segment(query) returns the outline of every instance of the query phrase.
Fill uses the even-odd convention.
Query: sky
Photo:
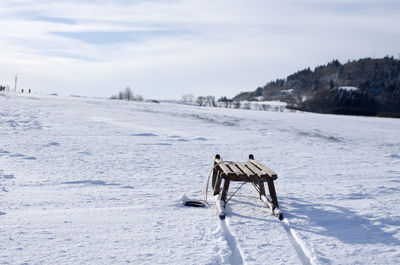
[[[149,99],[180,99],[183,94],[224,96],[231,97],[243,91],[251,91],[269,82],[308,67],[312,69],[335,59],[343,63],[360,58],[391,56],[400,58],[400,1],[302,0],[283,0],[279,1],[263,0],[189,0],[185,1],[169,0],[71,0],[67,1],[39,0],[0,0],[0,84],[14,86],[15,75],[18,75],[17,89],[30,89],[34,92],[101,97],[110,97],[129,86],[133,92]]]

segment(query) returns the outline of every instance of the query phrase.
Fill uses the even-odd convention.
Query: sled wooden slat
[[[236,162],[237,167],[246,175],[250,178],[253,178],[255,176],[253,172],[252,172],[246,167],[241,163],[240,162]]]
[[[261,163],[255,160],[251,159],[249,161],[257,167],[263,171],[267,173],[268,176],[274,180],[278,179],[277,178],[277,174],[273,171]]]
[[[256,175],[264,180],[267,180],[265,179],[269,176],[264,172],[263,172],[251,163],[250,162],[247,162],[243,164],[252,171]]]
[[[230,168],[235,175],[231,175],[230,178],[230,180],[235,181],[246,181],[248,182],[252,180],[237,167],[237,163],[234,163],[230,162],[225,165]]]
[[[221,169],[224,175],[225,174],[227,176],[235,175],[235,173],[229,168],[228,168],[224,162],[218,159],[215,159],[216,167]]]
[[[227,163],[229,164],[225,164],[238,176],[243,175],[243,174],[237,166],[236,163]]]

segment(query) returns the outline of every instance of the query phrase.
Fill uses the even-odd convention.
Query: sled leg
[[[212,188],[214,189],[217,177],[218,172],[217,171],[215,168],[212,170]]]
[[[278,206],[277,201],[276,194],[272,192],[271,194],[271,190],[274,191],[274,188],[272,180],[271,179],[273,189],[269,189],[272,202],[270,202],[266,196],[263,182],[261,182],[259,183],[260,195],[260,199],[265,205],[271,209],[272,214],[278,218],[280,220],[284,219],[283,218],[283,215]],[[275,195],[273,199],[272,194],[274,194]],[[270,187],[270,186],[271,185],[267,186]]]
[[[214,191],[214,196],[215,204],[217,209],[218,215],[220,219],[225,219],[226,215],[225,209],[226,203],[226,199],[229,187],[230,181],[228,177],[225,177],[224,179],[224,183],[221,195],[219,198],[218,193],[216,193],[217,190]],[[223,174],[218,174],[216,186],[216,190],[218,188],[218,192],[219,190],[219,186],[221,185],[222,176],[221,175]],[[217,186],[218,185],[219,185],[218,187]]]
[[[265,196],[266,196],[265,189],[263,181],[259,181],[258,184],[258,185],[260,192],[260,196],[264,195]]]
[[[277,208],[278,206],[279,208],[278,203],[276,193],[274,185],[273,180],[269,178],[267,181],[269,191],[273,206],[273,209]]]
[[[218,194],[219,194],[220,190],[221,183],[222,179],[221,173],[218,171],[216,174],[216,178],[215,185],[213,187],[213,194],[214,196]]]
[[[212,186],[214,189],[217,178],[218,172],[218,171],[216,167],[216,164],[218,163],[214,162],[214,166],[212,172]],[[215,159],[220,159],[220,156],[217,154],[215,157]]]
[[[226,201],[227,194],[229,189],[230,181],[228,177],[225,177],[224,180],[224,184],[221,196],[221,201],[227,202]]]

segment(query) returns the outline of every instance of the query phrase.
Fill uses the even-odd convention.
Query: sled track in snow
[[[285,219],[281,221],[283,227],[287,233],[290,241],[298,256],[300,260],[303,265],[310,265],[314,264],[311,262],[310,253],[308,256],[309,251],[305,250],[304,245],[301,241],[301,240],[298,236],[296,231],[290,227],[289,223],[287,219]]]
[[[241,256],[240,250],[237,245],[236,239],[235,238],[232,234],[229,228],[229,224],[226,219],[225,220],[221,220],[221,224],[225,240],[227,241],[231,254],[229,258],[229,264],[236,265],[240,265],[244,264],[243,261],[242,254]]]
[[[315,263],[311,261],[316,259],[312,257],[312,255],[305,247],[303,242],[294,229],[290,227],[289,221],[286,219],[282,219],[284,220],[280,221],[283,227],[287,234],[291,244],[296,252],[298,257],[300,261],[303,265],[312,265]],[[228,217],[227,219],[221,220],[221,224],[224,237],[228,244],[231,254],[229,258],[229,264],[240,265],[244,264],[243,258],[235,238],[230,231]]]

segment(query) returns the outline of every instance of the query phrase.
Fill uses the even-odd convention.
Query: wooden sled
[[[217,153],[214,160],[214,165],[212,173],[212,192],[215,202],[218,214],[221,219],[225,219],[225,209],[229,187],[231,181],[250,182],[252,183],[259,195],[260,200],[271,209],[272,214],[276,216],[280,220],[284,219],[279,207],[274,184],[273,181],[277,179],[277,174],[258,161],[254,160],[254,156],[250,153],[249,157],[249,161],[243,163],[239,162],[233,162],[223,161]],[[265,191],[264,182],[268,182],[269,198],[267,196]],[[222,191],[221,190],[221,185],[223,186]]]

